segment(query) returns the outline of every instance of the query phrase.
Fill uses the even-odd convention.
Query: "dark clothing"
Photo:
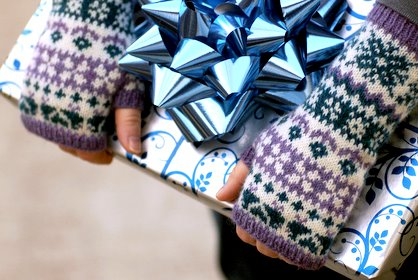
[[[258,252],[254,246],[245,243],[238,238],[235,231],[235,226],[230,219],[214,211],[213,213],[218,232],[218,257],[220,268],[226,279],[231,280],[244,280],[287,279],[307,279],[336,280],[345,280],[350,279],[326,267],[324,267],[317,271],[313,271],[301,270],[282,261],[265,256]],[[416,247],[414,252],[409,256],[399,272],[396,280],[401,280],[412,279],[406,275],[417,275],[418,271],[418,247]]]

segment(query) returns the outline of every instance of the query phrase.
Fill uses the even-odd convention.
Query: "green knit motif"
[[[107,28],[109,28],[119,32],[130,33],[131,31],[130,23],[133,17],[132,13],[134,2],[133,0],[54,0],[52,14],[75,19],[99,26],[102,25]]]
[[[334,65],[339,65],[344,71],[328,71],[324,77],[325,82],[320,84],[312,94],[311,98],[304,104],[304,109],[309,112],[324,124],[338,128],[344,137],[374,156],[381,144],[387,141],[389,134],[399,118],[404,118],[394,109],[406,107],[405,111],[409,112],[416,103],[412,102],[418,96],[417,87],[418,81],[414,80],[416,76],[417,66],[413,59],[405,55],[404,51],[398,43],[378,34],[369,26],[365,26],[361,32],[362,36],[349,41],[340,56],[334,61]],[[350,88],[353,98],[349,99],[344,95],[338,94],[343,90]],[[354,76],[351,70],[355,69]],[[381,98],[383,92],[385,99]],[[357,85],[352,86],[353,82]]]

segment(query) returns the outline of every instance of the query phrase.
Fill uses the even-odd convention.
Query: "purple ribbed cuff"
[[[88,151],[98,151],[103,150],[107,148],[107,139],[106,135],[91,136],[79,135],[65,129],[50,125],[41,121],[36,120],[26,115],[21,115],[22,121],[27,130],[52,142],[76,149]]]
[[[241,155],[240,160],[244,162],[246,166],[250,168],[252,164],[255,154],[254,148],[251,146],[245,150]]]
[[[145,109],[144,108],[143,96],[143,92],[138,91],[134,92],[130,91],[123,91],[125,92],[120,92],[116,95],[113,103],[113,107],[116,108],[138,108],[141,110]]]
[[[114,108],[138,108],[143,111],[144,107],[144,86],[143,82],[136,77],[128,73],[124,73],[124,85],[119,89],[114,98],[113,105]]]
[[[255,238],[274,251],[278,253],[282,257],[289,261],[294,265],[306,270],[317,270],[324,266],[327,258],[327,255],[316,256],[308,254],[300,247],[279,235],[262,223],[257,222],[254,218],[245,211],[239,208],[239,206],[235,203],[232,214],[232,218],[236,224],[249,233]]]
[[[396,12],[390,8],[378,3],[377,3],[372,10],[369,15],[368,19],[372,22],[384,28],[387,32],[392,34],[395,38],[399,40],[402,45],[406,45],[410,51],[414,52],[416,57],[418,57],[418,25],[414,24],[412,21]]]

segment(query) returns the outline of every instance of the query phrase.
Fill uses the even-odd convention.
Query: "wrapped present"
[[[326,266],[352,279],[395,279],[396,272],[415,247],[418,231],[416,214],[418,210],[418,180],[416,174],[418,166],[418,113],[414,112],[398,129],[387,146],[380,152],[378,160],[367,176],[365,187],[348,222],[338,235],[332,247]],[[146,114],[142,138],[144,154],[140,157],[127,153],[121,146],[115,136],[111,137],[112,148],[119,159],[135,167],[140,171],[155,175],[165,181],[168,185],[226,216],[230,216],[232,204],[216,200],[216,193],[225,182],[238,160],[241,152],[251,143],[258,133],[278,116],[276,111],[260,104],[252,110],[246,121],[232,132],[213,140],[196,143],[187,141],[184,135],[166,109],[153,105]],[[6,61],[0,69],[0,92],[15,104],[19,99],[24,72],[31,58],[32,50],[45,26],[46,15],[51,7],[50,0],[42,0],[38,9],[20,36]],[[348,38],[357,31],[373,6],[373,1],[358,1],[350,0],[341,18],[338,34],[344,38]],[[187,154],[187,162],[183,159]]]

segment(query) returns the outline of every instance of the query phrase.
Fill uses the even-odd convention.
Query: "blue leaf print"
[[[384,249],[380,246],[377,246],[373,248],[377,251],[381,251]]]
[[[398,166],[394,168],[392,172],[392,174],[401,174],[403,172],[404,168],[403,166]]]
[[[205,192],[207,189],[204,187],[202,187],[198,189],[202,192]]]
[[[403,177],[402,183],[405,188],[409,190],[411,185],[411,180],[409,178],[405,177]]]
[[[380,246],[381,245],[385,245],[386,243],[386,241],[382,239],[380,240],[379,241]]]
[[[209,185],[211,183],[208,181],[204,181],[205,186],[206,185]]]
[[[388,230],[384,230],[383,232],[382,230],[381,237],[383,238],[387,236],[388,236]]]
[[[376,195],[373,189],[370,189],[366,194],[366,202],[370,205],[372,204],[375,199]]]
[[[369,267],[364,268],[362,272],[366,275],[371,275],[375,273],[378,269],[377,267],[373,266],[367,266]]]
[[[378,232],[375,232],[374,237],[377,239],[379,239],[379,235],[380,236]]]
[[[16,59],[13,61],[13,65],[16,70],[19,70],[21,65],[20,61]]]
[[[365,184],[368,185],[372,185],[373,184],[375,179],[373,178],[375,177],[367,177],[366,180]]]
[[[416,173],[413,167],[409,166],[407,166],[406,169],[406,173],[411,176],[416,176]]]
[[[412,159],[411,160],[411,164],[415,166],[418,166],[418,160],[414,158]]]
[[[208,172],[210,173],[207,173],[206,178],[207,179],[211,178],[212,176],[212,172]]]
[[[382,189],[383,185],[383,181],[379,178],[375,178],[374,186],[379,189]]]
[[[200,179],[196,180],[196,185],[198,188],[201,184],[201,181],[199,180]]]
[[[24,29],[21,34],[24,35],[28,35],[33,32],[32,31],[32,30]]]
[[[370,243],[373,247],[376,243],[376,242],[375,238],[371,238],[370,241]]]
[[[399,161],[404,162],[408,162],[409,161],[409,157],[405,156],[401,156],[399,159]]]
[[[204,175],[202,174],[201,173],[200,178],[203,182],[204,178]]]

